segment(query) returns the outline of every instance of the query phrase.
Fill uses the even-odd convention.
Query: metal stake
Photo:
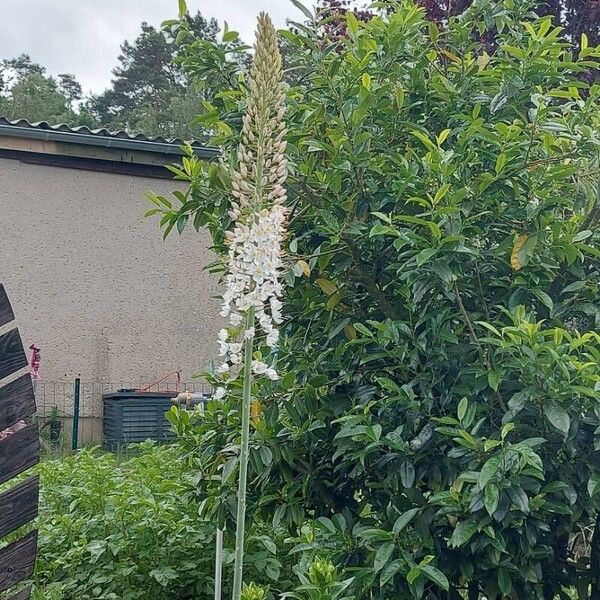
[[[76,377],[74,384],[74,409],[73,413],[72,436],[72,450],[78,450],[78,437],[79,421],[80,399],[80,387],[81,381],[79,377]]]

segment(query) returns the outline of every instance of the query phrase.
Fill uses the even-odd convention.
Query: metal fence
[[[42,438],[48,445],[63,448],[71,448],[73,439],[73,420],[78,411],[77,437],[79,446],[89,445],[102,443],[103,433],[103,395],[123,390],[142,390],[147,388],[147,384],[134,383],[125,381],[113,382],[91,381],[79,380],[79,404],[77,412],[75,398],[75,381],[35,381],[35,392],[37,408],[36,418],[38,422]],[[175,384],[171,381],[164,381],[153,385],[146,391],[161,392],[173,392],[174,397],[179,391],[187,391],[209,394],[212,389],[208,383],[199,380]]]

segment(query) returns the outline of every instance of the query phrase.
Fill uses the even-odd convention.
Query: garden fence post
[[[79,422],[80,400],[80,386],[81,382],[79,377],[76,377],[74,384],[74,401],[73,412],[72,435],[72,450],[78,450],[78,436]]]

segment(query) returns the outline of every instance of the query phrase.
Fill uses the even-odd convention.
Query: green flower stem
[[[216,534],[215,573],[215,583],[214,600],[221,600],[222,594],[222,584],[223,542],[223,530],[218,526]]]
[[[244,366],[243,395],[241,409],[242,418],[241,433],[241,443],[239,463],[239,477],[236,528],[235,562],[234,566],[233,600],[240,600],[242,588],[244,551],[247,474],[249,455],[249,441],[250,433],[249,429],[251,406],[252,365],[253,337],[244,340]],[[250,330],[253,326],[255,317],[254,308],[250,308],[247,318],[246,330]]]

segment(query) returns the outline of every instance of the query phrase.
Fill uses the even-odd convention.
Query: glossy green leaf
[[[512,593],[512,583],[510,575],[507,569],[501,567],[498,571],[498,586],[503,595],[508,596]]]
[[[501,459],[499,456],[493,456],[484,464],[480,472],[478,479],[478,484],[480,489],[484,490],[490,481],[495,477],[499,470]]]
[[[490,482],[486,486],[484,492],[484,504],[487,511],[490,516],[493,515],[498,507],[500,499],[499,490],[496,484]]]
[[[600,473],[594,473],[589,479],[587,487],[588,493],[591,498],[597,495],[600,491]]]
[[[563,407],[553,400],[548,399],[544,401],[543,408],[544,414],[551,425],[559,431],[566,437],[568,434],[570,427],[570,418],[568,412]]]
[[[450,545],[455,548],[458,548],[466,544],[475,534],[479,530],[476,521],[460,521],[454,530],[450,540]]]
[[[376,551],[373,566],[374,572],[377,573],[382,570],[389,560],[393,553],[395,548],[394,542],[388,542],[381,545]]]
[[[303,4],[298,0],[291,0],[291,3],[299,10],[300,10],[307,19],[312,20],[313,16],[310,10]]]
[[[382,587],[389,582],[392,581],[396,574],[398,574],[402,569],[404,565],[404,561],[400,559],[395,559],[388,564],[383,570],[380,577],[380,586]]]
[[[402,485],[406,488],[411,488],[415,481],[415,469],[413,463],[407,460],[400,465],[400,478]]]
[[[466,414],[468,406],[468,401],[466,397],[463,397],[459,403],[457,413],[458,418],[461,422],[463,420]]]
[[[421,572],[431,581],[443,590],[448,591],[449,589],[449,582],[447,578],[440,570],[435,567],[431,565],[420,566]]]
[[[405,529],[405,528],[419,512],[420,508],[414,508],[405,512],[397,518],[393,526],[394,533],[399,533]]]
[[[528,496],[523,489],[519,486],[512,486],[507,489],[507,493],[513,505],[524,513],[526,514],[530,512],[529,500]]]

